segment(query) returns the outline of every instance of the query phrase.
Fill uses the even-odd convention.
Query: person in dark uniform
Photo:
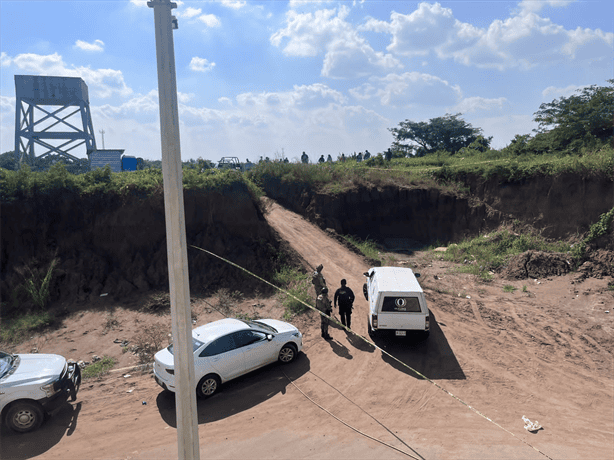
[[[341,287],[337,289],[334,295],[334,305],[336,309],[338,302],[339,306],[339,312],[341,319],[342,324],[348,328],[351,328],[351,315],[353,307],[353,303],[355,298],[353,291],[348,287],[346,285],[346,280],[342,278],[341,283]]]
[[[304,151],[301,156],[301,162],[304,164],[308,164],[309,162],[309,158],[308,156]]]

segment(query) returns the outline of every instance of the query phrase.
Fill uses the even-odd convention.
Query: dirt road
[[[319,320],[313,312],[295,321],[304,333],[304,353],[290,366],[273,365],[227,384],[219,395],[198,403],[201,458],[232,459],[244,458],[385,459],[614,459],[614,414],[612,341],[613,294],[606,280],[591,279],[573,285],[573,275],[541,280],[479,282],[432,255],[419,253],[409,256],[395,255],[396,263],[408,265],[420,273],[434,321],[430,338],[423,342],[376,342],[383,349],[433,381],[425,380],[372,345],[340,329],[331,328],[332,342],[319,337]],[[98,381],[85,382],[76,403],[68,405],[35,433],[19,436],[2,429],[0,458],[91,459],[177,459],[174,400],[158,388],[151,376],[116,372]],[[313,268],[321,262],[329,289],[334,292],[343,277],[356,295],[352,329],[366,337],[367,304],[362,295],[363,272],[369,268],[364,261],[318,228],[272,202],[266,214],[269,222]],[[41,352],[115,354],[129,364],[110,342],[119,332],[104,335],[94,323],[103,321],[104,312],[92,311],[73,321],[90,324],[87,337],[73,324],[49,335]],[[136,313],[126,310],[123,314],[124,335],[150,320],[141,313],[137,324],[131,319]],[[534,435],[524,429],[523,415],[544,427]],[[198,323],[220,318],[218,313],[203,311]],[[273,313],[278,311],[270,299],[261,301]],[[515,286],[515,292],[504,292],[503,285]],[[34,340],[16,351],[28,351]]]

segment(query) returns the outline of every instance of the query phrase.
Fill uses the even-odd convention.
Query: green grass
[[[35,274],[31,269],[28,269],[30,273],[30,277],[26,279],[23,285],[23,288],[34,303],[39,309],[44,308],[49,301],[50,297],[49,286],[55,266],[59,259],[54,258],[50,263],[45,275],[41,280],[39,275]]]
[[[282,305],[284,306],[284,320],[289,320],[293,317],[304,312],[309,308],[303,304],[306,303],[313,306],[315,293],[311,281],[311,275],[302,272],[296,268],[285,266],[278,271],[273,275],[272,283],[286,290],[290,294],[280,293]]]
[[[587,248],[590,243],[607,234],[611,234],[614,230],[614,207],[611,210],[601,215],[597,221],[590,227],[588,232],[584,239],[578,244],[573,247],[572,252],[574,258],[579,259],[583,256]]]
[[[343,238],[359,250],[365,257],[381,261],[378,245],[373,241],[368,239],[362,240],[350,235],[342,235]]]
[[[446,252],[441,253],[441,257],[446,260],[461,264],[459,271],[473,274],[487,281],[491,279],[490,271],[495,271],[503,266],[513,256],[529,250],[534,250],[550,252],[567,252],[572,249],[570,244],[563,242],[550,242],[538,235],[524,234],[517,234],[507,230],[502,230],[497,232],[467,240],[457,244],[453,244],[448,247]]]
[[[511,285],[506,285],[504,286],[503,287],[503,291],[508,293],[512,293],[516,290],[518,289]]]
[[[111,357],[107,356],[103,356],[101,360],[87,366],[83,369],[82,374],[83,380],[88,379],[100,377],[108,373],[109,370],[113,368],[116,363],[115,359]]]
[[[36,332],[53,324],[56,318],[53,315],[46,311],[44,312],[38,312],[28,313],[10,318],[6,319],[2,319],[2,323],[0,329],[0,343],[12,344],[20,342],[28,338],[32,332]]]
[[[0,193],[2,201],[9,202],[21,198],[28,198],[44,196],[55,196],[69,191],[81,195],[113,193],[121,195],[135,195],[143,198],[156,194],[163,193],[163,183],[162,170],[155,168],[117,173],[112,173],[109,167],[101,168],[82,174],[75,175],[67,171],[63,164],[59,163],[52,166],[48,171],[32,172],[26,164],[18,172],[0,168]],[[244,174],[231,170],[205,170],[201,172],[195,169],[185,168],[183,172],[183,182],[184,190],[195,190],[225,194],[238,194],[249,193],[258,199],[264,193]]]

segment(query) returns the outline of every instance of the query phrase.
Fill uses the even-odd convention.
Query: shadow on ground
[[[3,425],[0,429],[0,459],[23,460],[41,455],[53,448],[65,435],[70,437],[76,428],[78,416],[81,409],[81,402],[73,404],[66,402],[51,416],[43,423],[39,429],[29,433],[18,434],[10,430]]]
[[[426,340],[418,335],[398,338],[391,335],[375,338],[374,343],[406,365],[417,371],[429,379],[441,379],[462,380],[466,377],[432,311],[430,311],[430,335]],[[420,375],[383,353],[381,358],[394,368],[408,375],[421,379]]]
[[[198,424],[202,424],[221,420],[249,409],[269,399],[279,393],[285,394],[287,386],[291,384],[288,378],[293,381],[299,378],[310,370],[310,361],[304,353],[299,353],[295,361],[286,365],[277,363],[269,365],[223,384],[219,393],[207,399],[197,399]],[[175,393],[163,391],[157,396],[156,403],[162,418],[169,426],[176,427]],[[284,376],[284,372],[288,377]]]

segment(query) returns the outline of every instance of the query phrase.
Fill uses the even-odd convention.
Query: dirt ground
[[[399,359],[399,363],[356,336],[334,326],[331,331],[334,340],[327,342],[320,337],[319,318],[312,311],[291,321],[304,333],[304,348],[298,359],[288,366],[272,365],[226,384],[220,394],[197,404],[201,459],[312,459],[614,459],[613,326],[614,291],[608,288],[611,278],[577,280],[576,273],[542,279],[479,281],[433,255],[418,252],[411,255],[392,253],[396,265],[409,266],[420,274],[431,312],[432,333],[427,341],[379,341],[375,344]],[[119,305],[103,297],[89,310],[69,314],[59,329],[34,338],[10,351],[52,353],[89,361],[92,355],[116,357],[117,369],[102,378],[84,381],[76,402],[67,404],[35,433],[18,435],[1,428],[0,455],[2,459],[169,459],[178,458],[174,398],[156,385],[149,371],[135,372],[129,368],[139,362],[133,353],[122,351],[121,340],[131,341],[146,326],[155,322],[170,330],[170,317],[140,311],[141,301]],[[351,329],[366,337],[367,304],[362,295],[363,274],[369,267],[363,259],[299,216],[271,202],[266,215],[269,222],[312,268],[322,262],[329,290],[336,289],[344,277],[357,296]],[[243,300],[236,311],[267,317],[280,317],[282,310],[276,298]],[[210,306],[214,299],[197,299],[193,305],[197,325],[223,317]],[[523,415],[544,427],[533,434],[524,429]],[[506,284],[517,288],[512,293],[503,289]],[[418,376],[411,367],[430,380]]]

